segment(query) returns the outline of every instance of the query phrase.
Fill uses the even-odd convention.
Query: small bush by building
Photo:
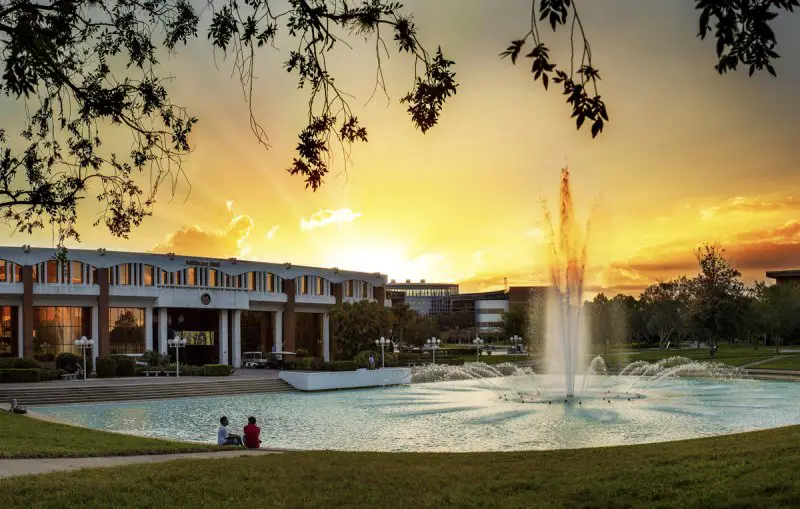
[[[4,383],[16,383],[39,382],[41,379],[41,374],[42,370],[38,368],[5,368],[0,370],[0,379]]]
[[[231,375],[233,369],[232,366],[224,364],[208,364],[203,367],[205,377],[206,376],[227,376]]]
[[[355,361],[333,361],[326,366],[332,371],[355,371],[358,367]]]
[[[115,361],[115,372],[114,376],[121,377],[136,376],[136,363],[134,358],[124,355],[113,355],[109,358]]]
[[[114,359],[106,357],[98,357],[96,369],[96,373],[99,378],[110,378],[116,376],[116,363]]]

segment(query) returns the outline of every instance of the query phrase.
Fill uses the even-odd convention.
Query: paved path
[[[157,463],[187,459],[213,459],[270,454],[281,454],[286,451],[264,449],[258,450],[248,450],[241,449],[230,451],[149,455],[108,457],[80,458],[17,459],[0,459],[0,478],[4,478],[22,475],[50,473],[60,471],[69,471],[86,468],[100,468],[134,464]]]
[[[779,355],[771,357],[752,362],[738,366],[741,368],[748,368],[767,363],[772,361],[781,359],[787,357],[784,355]]]

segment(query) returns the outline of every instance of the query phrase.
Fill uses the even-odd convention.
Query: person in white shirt
[[[227,428],[228,424],[228,419],[226,416],[222,416],[220,420],[220,426],[218,430],[218,446],[233,445],[242,445],[241,437],[238,435],[230,433]]]

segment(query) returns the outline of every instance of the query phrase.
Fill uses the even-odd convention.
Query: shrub
[[[99,378],[107,378],[114,377],[116,373],[116,363],[113,358],[103,357],[98,357],[97,360],[96,373]]]
[[[386,352],[385,355],[384,366],[398,366],[399,362],[399,358],[397,354],[390,352]],[[380,360],[378,357],[375,364],[380,365]]]
[[[67,371],[62,369],[40,369],[40,380],[43,381],[59,380],[63,374],[67,374]]]
[[[180,365],[180,372],[182,376],[204,376],[205,372],[204,367],[200,366],[184,365]]]
[[[0,369],[39,369],[43,366],[37,360],[29,358],[6,357],[4,358],[0,358]]]
[[[331,371],[355,371],[358,367],[355,361],[334,361],[328,364]]]
[[[283,370],[292,370],[296,369],[296,361],[294,360],[285,360],[283,364]]]
[[[313,359],[310,357],[297,357],[295,360],[295,369],[302,370],[310,370],[312,366]]]
[[[1,370],[3,383],[14,383],[35,382],[39,382],[41,379],[41,374],[42,370],[37,368],[7,368]]]
[[[115,372],[115,376],[121,377],[136,376],[136,362],[134,358],[124,355],[111,355],[110,359],[114,360],[116,365]]]
[[[326,364],[323,357],[312,357],[311,360],[311,364],[310,369],[317,371],[321,371],[326,370]]]
[[[142,361],[147,363],[150,366],[156,367],[169,365],[170,359],[169,355],[160,353],[159,351],[148,350],[144,352],[142,357]]]
[[[231,375],[233,369],[232,366],[225,364],[208,364],[203,366],[203,372],[204,376],[227,376]]]
[[[55,359],[55,363],[56,369],[64,370],[69,373],[74,373],[78,371],[78,367],[83,365],[83,357],[69,352],[65,352],[58,355]],[[87,366],[87,372],[92,372],[92,357],[90,352],[87,352],[86,362]]]

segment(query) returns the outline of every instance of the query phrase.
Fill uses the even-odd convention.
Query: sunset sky
[[[379,94],[366,105],[375,82],[374,46],[338,47],[330,65],[341,87],[357,97],[350,103],[369,131],[369,144],[356,145],[345,177],[341,159],[321,190],[313,194],[287,172],[299,132],[306,121],[307,95],[280,66],[290,46],[286,38],[277,40],[284,53],[262,49],[256,71],[256,114],[266,130],[271,147],[267,152],[251,134],[240,84],[230,76],[230,64],[217,55],[217,69],[205,34],[165,64],[176,79],[169,92],[200,119],[192,139],[195,149],[184,164],[192,188],[182,183],[172,199],[163,191],[154,213],[128,240],[114,238],[104,229],[90,227],[97,211],[91,203],[82,210],[82,242],[71,247],[166,251],[383,272],[391,278],[461,283],[463,290],[493,289],[508,284],[543,283],[545,268],[542,199],[555,207],[560,169],[569,164],[578,213],[585,222],[593,209],[589,238],[589,291],[637,293],[653,280],[696,271],[692,251],[704,241],[720,241],[748,282],[764,278],[765,269],[800,268],[800,65],[800,15],[785,16],[775,24],[781,58],[775,66],[779,76],[716,73],[714,43],[697,39],[697,15],[690,1],[616,0],[579,2],[611,120],[603,134],[593,141],[587,129],[578,133],[560,93],[533,82],[525,61],[516,67],[497,55],[527,30],[530,0],[408,0],[425,46],[441,45],[446,56],[455,60],[459,92],[446,106],[439,125],[424,135],[415,129],[399,99],[412,87],[412,61],[394,53],[384,67],[391,101]],[[557,62],[563,61],[569,34],[543,31]],[[10,244],[53,245],[49,230],[32,236],[14,234]]]

